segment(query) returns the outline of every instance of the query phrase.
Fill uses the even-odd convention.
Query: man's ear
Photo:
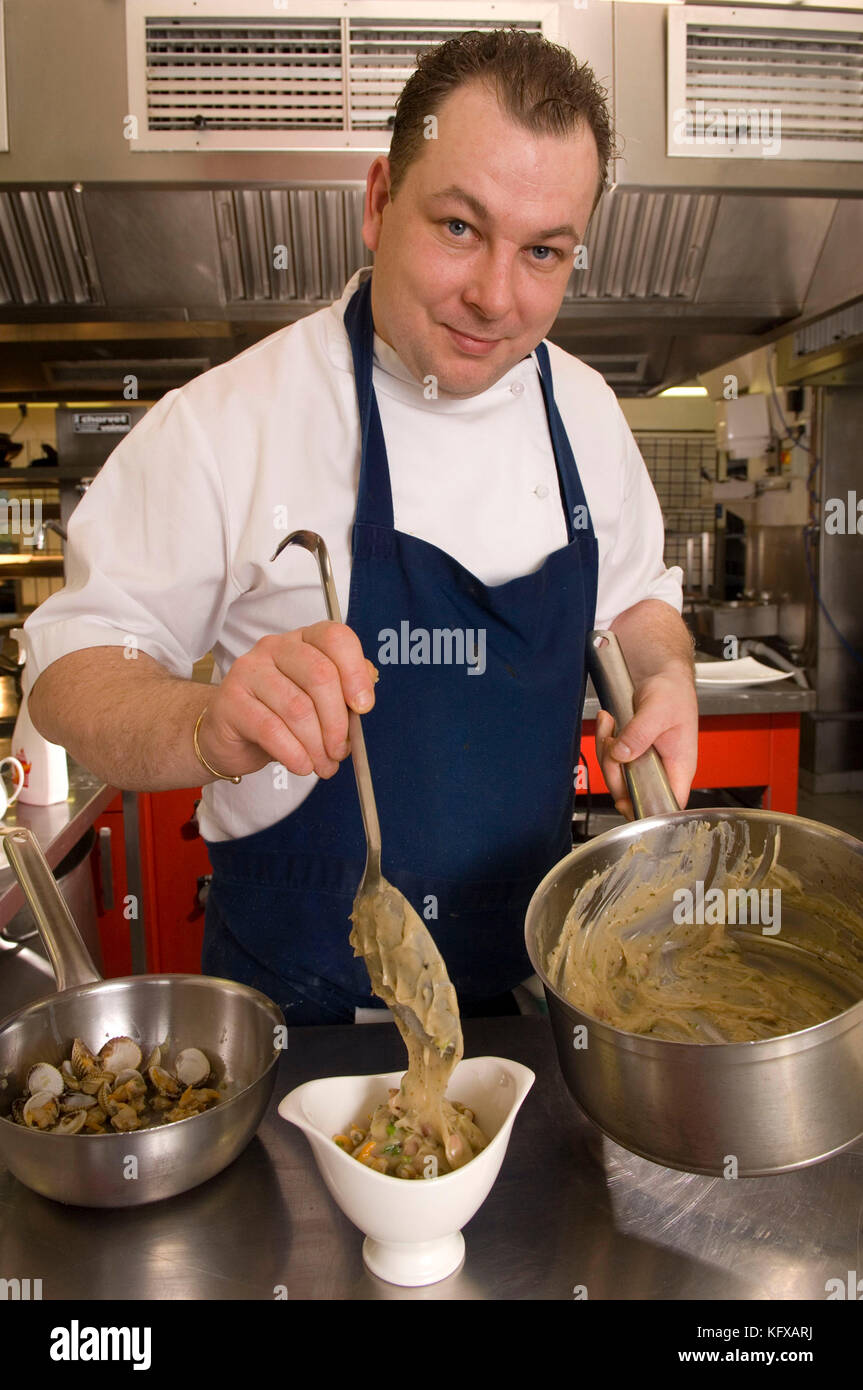
[[[383,213],[384,209],[391,200],[390,190],[391,180],[389,160],[387,156],[378,156],[370,167],[367,177],[362,233],[365,244],[370,251],[376,252],[380,241]]]

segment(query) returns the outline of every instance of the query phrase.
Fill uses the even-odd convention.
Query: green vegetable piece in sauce
[[[401,1144],[397,1143],[394,1144],[383,1146],[382,1153],[390,1155],[399,1155],[402,1151]]]

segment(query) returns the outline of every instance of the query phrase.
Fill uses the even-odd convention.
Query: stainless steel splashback
[[[821,603],[813,597],[817,617],[816,664],[817,707],[813,714],[804,716],[801,731],[801,762],[803,783],[812,791],[863,790],[863,548],[863,534],[857,499],[863,504],[863,478],[860,466],[860,441],[863,436],[863,387],[823,388],[820,435],[817,446],[821,463],[815,519],[818,530],[814,545],[809,547],[813,586]]]

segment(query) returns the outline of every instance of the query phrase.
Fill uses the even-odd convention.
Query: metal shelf
[[[87,467],[22,468],[0,469],[0,485],[11,483],[22,483],[43,485],[61,482],[73,482],[88,477],[95,477],[102,465]]]

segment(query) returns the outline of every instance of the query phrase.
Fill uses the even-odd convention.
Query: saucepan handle
[[[628,667],[616,636],[610,631],[594,630],[588,636],[588,670],[598,695],[601,707],[612,713],[618,732],[633,718],[634,687]],[[636,818],[675,812],[681,809],[673,793],[662,760],[653,747],[640,756],[622,766]]]
[[[24,826],[0,826],[0,833],[7,857],[31,908],[53,968],[58,990],[101,981],[100,976],[88,952],[44,854],[34,834]]]

